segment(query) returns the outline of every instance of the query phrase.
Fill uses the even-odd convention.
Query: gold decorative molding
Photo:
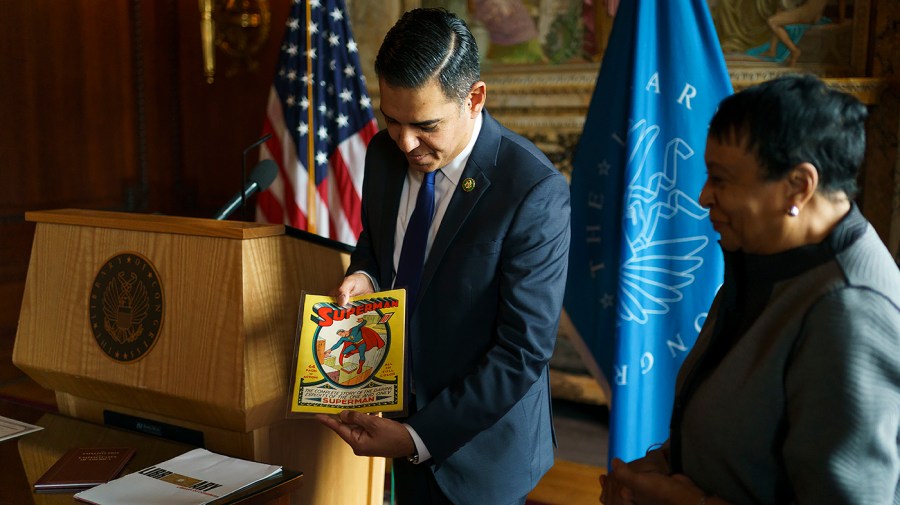
[[[832,87],[853,95],[867,105],[879,105],[882,93],[888,85],[888,80],[881,78],[865,78],[852,77],[846,78],[824,79]]]
[[[255,56],[268,39],[271,22],[271,13],[268,0],[245,0],[238,2],[223,0],[198,0],[201,18],[200,29],[204,68],[204,75],[209,85],[214,82],[216,66],[215,51],[216,47],[236,61],[225,74],[232,76],[237,73],[240,65],[251,71],[255,71],[258,66]]]
[[[488,109],[494,117],[507,127],[533,141],[565,175],[571,174],[571,161],[581,135],[599,71],[600,63],[574,63],[561,65],[489,65],[482,71],[482,79],[487,83]],[[729,76],[736,91],[758,83],[791,73],[803,72],[816,74],[833,87],[854,95],[867,105],[877,105],[880,93],[886,84],[885,79],[851,77],[846,67],[786,67],[770,63],[740,61],[728,63]],[[374,108],[378,111],[379,95],[377,85],[370,87]]]

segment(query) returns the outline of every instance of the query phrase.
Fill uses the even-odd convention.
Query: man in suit
[[[346,277],[337,291],[338,303],[377,290],[407,287],[410,310],[407,338],[412,396],[409,416],[399,421],[347,411],[337,417],[319,416],[360,455],[392,457],[397,501],[401,505],[442,504],[521,504],[553,462],[554,437],[551,419],[548,365],[554,346],[564,290],[570,234],[569,188],[565,179],[533,144],[503,127],[485,111],[486,85],[480,79],[477,46],[464,22],[442,9],[416,9],[405,14],[387,34],[375,61],[380,86],[381,108],[387,127],[373,138],[367,150],[362,205],[363,229]],[[434,201],[422,265],[411,268],[406,243],[415,233],[419,200],[432,183]]]

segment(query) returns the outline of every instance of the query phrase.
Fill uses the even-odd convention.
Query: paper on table
[[[26,423],[13,419],[0,416],[0,441],[10,439],[43,429],[42,427]]]
[[[222,497],[280,472],[282,467],[243,460],[213,453],[204,449],[195,449],[177,457],[79,493],[73,496],[79,500],[100,505],[108,505],[126,503],[134,505],[165,503],[171,505],[201,505]]]

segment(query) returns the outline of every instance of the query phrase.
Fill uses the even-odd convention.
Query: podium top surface
[[[284,235],[284,225],[185,217],[78,209],[51,210],[26,212],[25,217],[27,221],[38,223],[60,224],[150,232],[177,234],[235,239],[239,240]]]

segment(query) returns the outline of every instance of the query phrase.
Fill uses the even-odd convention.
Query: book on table
[[[79,493],[74,496],[77,500],[98,505],[135,504],[202,505],[219,499],[281,472],[283,467],[244,460],[214,453],[204,449],[194,449],[184,454]]]
[[[38,493],[53,492],[75,492],[87,489],[107,482],[117,477],[135,453],[135,449],[130,447],[78,447],[69,450],[58,459],[34,484],[34,491]]]

